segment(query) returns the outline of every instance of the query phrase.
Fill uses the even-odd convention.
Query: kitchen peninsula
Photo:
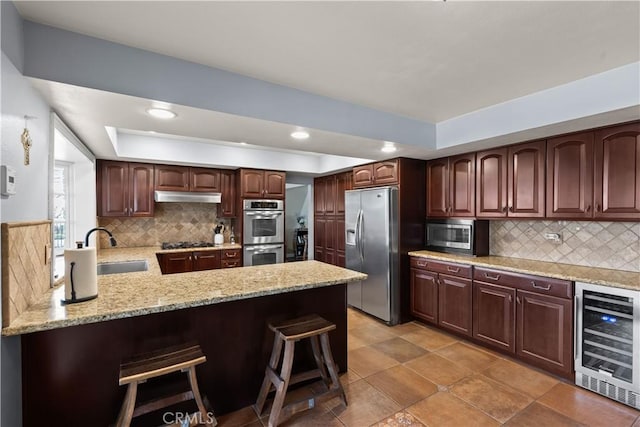
[[[2,335],[21,335],[23,382],[23,425],[43,425],[53,420],[60,425],[107,425],[115,421],[126,390],[118,386],[118,372],[121,361],[135,354],[187,341],[198,341],[208,361],[197,369],[201,392],[207,396],[216,415],[246,406],[255,400],[269,356],[273,337],[266,325],[271,322],[315,312],[336,324],[337,328],[330,336],[334,357],[341,371],[347,369],[346,324],[346,283],[364,279],[366,275],[315,261],[301,262],[162,275],[156,257],[158,248],[101,249],[98,262],[147,259],[149,271],[98,276],[99,295],[97,299],[79,304],[61,305],[64,287],[54,288],[2,331]]]

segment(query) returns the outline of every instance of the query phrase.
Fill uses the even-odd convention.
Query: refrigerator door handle
[[[358,221],[357,225],[359,238],[358,245],[361,262],[364,262],[364,255],[363,234],[363,219],[364,213],[362,209],[359,212],[358,217]]]

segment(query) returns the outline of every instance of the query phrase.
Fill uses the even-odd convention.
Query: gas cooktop
[[[180,242],[162,242],[161,247],[163,249],[173,249],[190,248],[194,248],[211,247],[215,246],[213,242],[203,242],[205,241],[195,242],[182,241]]]

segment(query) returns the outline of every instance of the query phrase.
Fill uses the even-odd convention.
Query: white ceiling
[[[140,1],[95,2],[19,1],[15,5],[25,19],[253,77],[383,111],[435,123],[640,60],[640,2],[551,2],[529,1],[503,2],[358,2],[240,2]],[[94,149],[92,141],[105,125],[143,131],[154,130],[169,134],[236,142],[243,140],[256,144],[289,149],[301,147],[278,136],[288,125],[235,117],[208,111],[196,111],[192,121],[180,120],[158,124],[131,110],[141,103],[136,98],[45,82],[36,83],[51,103],[69,123],[97,153],[108,148]],[[305,151],[380,159],[379,141],[327,133],[306,143]],[[408,149],[399,155],[426,157],[429,153],[413,153]]]

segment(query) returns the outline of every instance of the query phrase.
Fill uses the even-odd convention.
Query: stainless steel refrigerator
[[[348,304],[393,325],[398,323],[400,319],[399,264],[398,249],[398,189],[394,187],[379,187],[367,189],[345,191],[345,247],[347,268],[369,274],[366,280],[349,284],[347,291]]]

